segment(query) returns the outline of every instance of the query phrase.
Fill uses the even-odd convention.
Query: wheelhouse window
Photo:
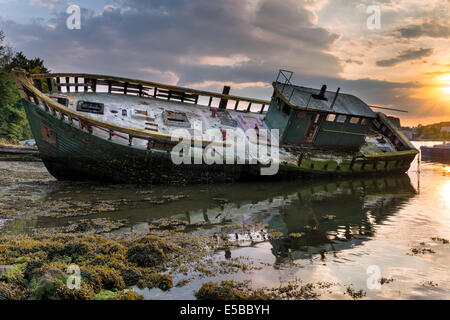
[[[360,119],[361,118],[355,117],[351,117],[349,122],[352,124],[358,124]]]
[[[326,121],[329,122],[334,122],[336,119],[336,115],[334,114],[328,114],[326,118]]]
[[[364,126],[369,124],[369,120],[367,118],[363,118],[361,121],[361,125],[363,125]]]
[[[341,123],[342,123],[346,122],[347,116],[343,115],[338,115],[340,116],[337,116],[336,122]]]
[[[289,116],[291,111],[291,109],[289,105],[285,103],[283,103],[283,106],[282,111],[285,115]]]
[[[281,99],[277,96],[278,97],[275,97],[274,101],[276,109],[279,110],[280,110],[280,108],[282,104],[282,103]]]

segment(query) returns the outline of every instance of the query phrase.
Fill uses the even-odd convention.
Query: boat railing
[[[271,102],[265,100],[199,90],[154,82],[107,76],[103,75],[62,73],[53,73],[51,74],[34,74],[29,76],[36,88],[41,91],[45,88],[51,93],[90,92],[94,93],[99,92],[104,92],[145,97],[149,97],[185,103],[204,105],[211,107],[217,105],[224,109],[230,109],[245,112],[255,112],[264,113]]]
[[[313,95],[313,93],[298,88],[291,83],[292,75],[293,77],[293,73],[292,71],[280,69],[278,75],[276,79],[276,83],[280,83],[282,86],[282,88],[280,93],[283,94],[286,89],[287,88],[291,90],[291,92],[286,92],[290,95],[287,98],[288,102],[292,104],[291,100],[295,95],[297,92],[302,94],[306,94],[308,97],[308,101],[306,105],[303,107],[308,107]]]
[[[171,150],[173,146],[183,140],[186,142],[186,137],[176,136],[159,132],[145,130],[117,125],[116,124],[95,119],[85,114],[69,108],[48,97],[36,83],[36,79],[50,79],[46,84],[51,83],[54,77],[41,75],[28,77],[25,70],[15,68],[13,73],[21,98],[25,99],[31,103],[41,106],[45,111],[65,122],[82,130],[93,134],[96,128],[105,134],[101,136],[105,136],[111,140],[115,138],[125,141],[131,146],[143,146],[135,143],[135,139],[147,140],[146,149],[151,149],[158,145],[159,149]],[[218,145],[223,146],[228,144],[224,142],[198,139],[194,137],[190,141],[192,145],[205,147],[211,145]],[[49,84],[49,88],[53,88],[53,84]]]

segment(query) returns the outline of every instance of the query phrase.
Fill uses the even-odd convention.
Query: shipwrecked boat
[[[353,95],[327,91],[325,85],[321,90],[296,86],[291,83],[292,72],[281,70],[273,85],[274,91],[271,101],[229,95],[230,87],[225,87],[222,94],[145,81],[99,75],[58,73],[29,75],[21,69],[14,69],[14,74],[34,137],[44,164],[53,176],[61,180],[95,180],[134,183],[191,183],[228,182],[243,179],[293,178],[308,175],[352,175],[398,173],[407,171],[418,151],[404,135],[392,125],[384,114],[375,112],[365,103]],[[233,139],[231,143],[226,139],[231,131]]]

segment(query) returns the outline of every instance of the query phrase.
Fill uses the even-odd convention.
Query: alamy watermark
[[[367,25],[368,30],[377,30],[381,29],[381,10],[380,6],[376,5],[367,6],[366,13],[371,15],[367,18],[366,26]]]
[[[66,21],[66,25],[69,30],[72,30],[77,29],[77,30],[81,29],[81,10],[79,6],[77,5],[71,5],[67,8],[66,12],[69,16]]]
[[[366,272],[369,276],[366,282],[367,288],[370,290],[379,290],[381,287],[381,282],[382,276],[380,267],[376,265],[369,265],[371,266],[367,267]]]
[[[77,290],[81,288],[81,274],[80,267],[77,265],[73,264],[68,266],[66,273],[70,275],[69,276],[66,282],[66,286],[71,290],[77,289]]]
[[[278,173],[279,167],[279,129],[274,129],[270,130],[257,128],[244,131],[240,129],[233,129],[221,130],[217,128],[211,128],[203,132],[203,125],[201,121],[193,121],[193,129],[177,129],[172,132],[172,141],[180,141],[171,151],[171,160],[176,165],[187,164],[202,165],[200,164],[213,165],[231,165],[235,164],[240,165],[260,165],[260,175],[274,175]]]

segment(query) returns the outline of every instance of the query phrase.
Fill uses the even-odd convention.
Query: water
[[[85,219],[105,218],[122,223],[111,232],[146,232],[150,223],[157,219],[170,217],[187,221],[193,225],[188,232],[205,233],[228,233],[233,240],[237,231],[239,248],[231,250],[232,257],[245,257],[259,266],[257,270],[194,280],[184,287],[163,292],[158,289],[137,291],[153,299],[193,299],[193,293],[203,282],[227,279],[251,280],[254,287],[275,287],[297,278],[305,282],[328,282],[330,286],[320,292],[320,298],[345,299],[351,297],[343,294],[347,287],[364,290],[370,299],[450,299],[449,269],[450,265],[450,245],[431,239],[438,237],[450,240],[450,164],[421,162],[419,168],[417,158],[406,175],[359,179],[317,179],[306,181],[200,186],[182,188],[172,187],[153,188],[126,186],[107,186],[83,183],[63,183],[54,180],[39,163],[0,163],[0,213],[0,234],[32,234],[41,231],[64,227]],[[394,280],[377,288],[371,286],[377,273],[384,278]],[[262,235],[268,231],[278,231],[282,235],[278,240],[264,241]],[[412,248],[431,248],[435,253],[413,254]],[[430,142],[420,142],[417,146],[435,144]],[[218,252],[217,259],[223,258],[224,252]]]

